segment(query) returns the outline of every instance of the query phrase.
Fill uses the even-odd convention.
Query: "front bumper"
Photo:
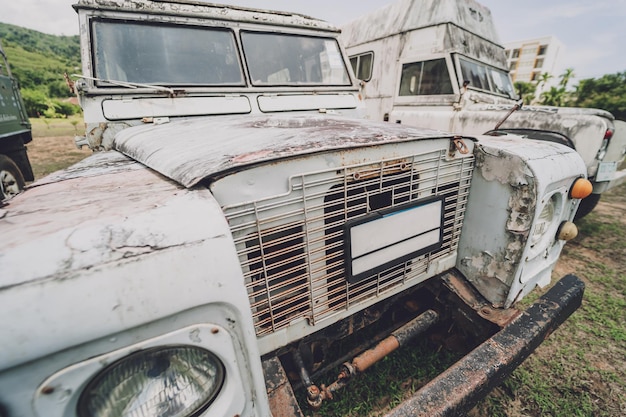
[[[391,417],[414,416],[458,416],[469,410],[509,375],[561,324],[581,305],[585,284],[575,275],[567,275],[558,282],[544,295],[516,319],[430,382],[387,415]]]

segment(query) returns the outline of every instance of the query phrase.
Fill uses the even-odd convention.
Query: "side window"
[[[399,96],[426,95],[434,95],[453,94],[453,90],[445,59],[441,59],[431,60],[406,64],[403,65],[401,78]]]
[[[486,68],[473,62],[467,61],[462,59],[460,60],[461,66],[461,70],[464,81],[469,81],[471,86],[478,89],[490,91],[489,81],[488,81]]]
[[[361,54],[350,57],[350,62],[355,75],[359,80],[368,81],[372,78],[373,59],[374,55],[373,52],[369,52]]]

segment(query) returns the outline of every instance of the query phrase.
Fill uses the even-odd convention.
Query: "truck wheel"
[[[589,214],[596,206],[600,200],[601,194],[590,194],[589,196],[581,200],[579,207],[575,215],[574,220],[580,219]]]
[[[0,155],[0,200],[7,198],[11,198],[20,193],[24,189],[25,183],[21,172],[15,163],[9,158],[4,155]]]

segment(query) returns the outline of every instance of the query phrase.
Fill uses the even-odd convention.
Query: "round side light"
[[[557,239],[567,241],[574,239],[578,234],[578,228],[574,223],[567,221],[561,223],[557,231]]]
[[[582,199],[590,195],[593,191],[593,187],[592,183],[588,180],[584,178],[579,178],[574,181],[570,189],[569,197],[575,199]]]

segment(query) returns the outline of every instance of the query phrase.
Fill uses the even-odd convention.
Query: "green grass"
[[[413,392],[454,363],[461,355],[445,351],[436,352],[426,339],[421,339],[413,342],[386,357],[363,373],[358,375],[350,382],[348,387],[336,392],[332,401],[326,401],[318,412],[313,413],[307,409],[303,409],[307,416],[323,417],[342,416],[366,416],[388,407],[395,407],[408,397],[408,393]],[[320,382],[328,385],[336,379],[337,372],[328,374],[320,378]],[[298,393],[301,405],[306,403],[305,394],[303,390]]]
[[[78,114],[67,118],[52,119],[44,118],[31,118],[32,130],[33,137],[48,137],[71,136],[80,135],[84,134],[84,123],[82,114]]]

